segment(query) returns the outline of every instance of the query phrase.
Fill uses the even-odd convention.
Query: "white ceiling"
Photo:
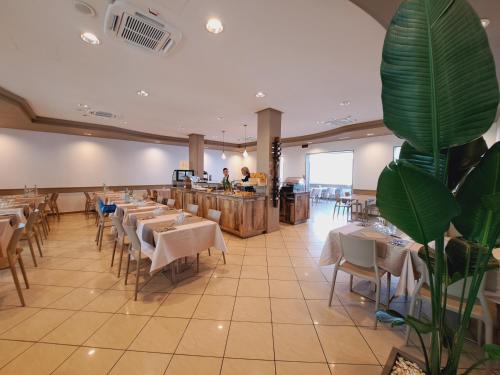
[[[164,57],[154,56],[109,38],[103,32],[104,15],[107,3],[103,0],[87,0],[97,11],[95,18],[76,12],[72,0],[2,0],[0,16],[0,86],[25,98],[39,116],[97,123],[164,135],[185,136],[189,133],[204,133],[208,139],[220,139],[221,130],[226,129],[226,141],[239,142],[243,135],[243,122],[248,124],[248,135],[256,136],[256,111],[270,106],[284,112],[282,136],[290,137],[320,132],[332,128],[316,122],[351,115],[360,123],[382,118],[379,69],[385,29],[370,16],[347,0],[133,0],[134,4],[146,8],[151,5],[162,12],[162,16],[181,30],[184,38],[172,53]],[[121,115],[122,119],[102,120],[86,117],[76,110],[79,103],[89,104],[93,109],[108,111]],[[206,19],[216,15],[223,21],[224,31],[216,36],[205,31]],[[82,42],[79,37],[82,31],[91,31],[99,36],[102,45],[92,47]],[[135,94],[141,88],[151,94],[146,99]],[[256,91],[264,91],[268,95],[261,100],[255,97]],[[352,105],[343,107],[338,103],[348,99]]]

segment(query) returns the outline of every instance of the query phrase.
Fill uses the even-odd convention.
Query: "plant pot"
[[[421,370],[421,374],[425,374],[424,370],[425,368],[425,364],[414,356],[406,353],[402,350],[394,346],[390,354],[382,372],[382,375],[391,375],[394,368],[398,359],[402,358],[405,362],[411,362],[413,365],[409,363],[406,364],[408,367],[413,369],[414,371],[409,370],[405,372],[403,367],[401,372],[395,372],[396,374],[401,375],[417,375],[419,368]],[[416,367],[412,366],[415,365]]]

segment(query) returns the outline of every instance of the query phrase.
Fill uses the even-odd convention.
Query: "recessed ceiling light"
[[[99,45],[100,43],[100,41],[98,37],[94,34],[90,32],[82,32],[80,36],[83,41],[89,44],[94,45]]]
[[[258,98],[262,98],[266,96],[267,95],[263,92],[260,91],[258,92],[254,95]]]
[[[317,126],[318,125],[321,125],[325,123],[324,121],[316,121]]]
[[[369,136],[373,136],[375,134],[373,133],[368,133],[365,135]]]
[[[143,90],[139,90],[138,92],[137,90],[137,95],[144,97],[150,96],[149,95],[149,93],[147,91]]]
[[[309,144],[310,144],[314,143],[311,141],[306,142]]]
[[[348,106],[352,103],[348,100],[343,100],[345,101],[342,101],[338,104],[341,106]]]
[[[79,107],[84,108],[89,108],[89,105],[85,104],[78,104]]]
[[[221,21],[217,18],[211,18],[207,21],[206,26],[206,28],[208,32],[215,34],[218,34],[222,32],[223,30],[223,26]]]
[[[85,136],[92,136],[92,133],[84,133]]]
[[[220,115],[221,116],[217,116],[217,120],[223,120],[224,118],[224,117]]]
[[[483,28],[487,28],[488,27],[490,23],[490,19],[484,18],[482,20],[481,18],[481,23],[483,27]]]

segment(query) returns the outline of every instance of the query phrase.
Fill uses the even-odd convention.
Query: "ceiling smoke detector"
[[[108,7],[106,11],[104,30],[106,34],[116,39],[127,43],[156,54],[163,55],[170,51],[176,44],[180,42],[182,35],[180,31],[175,27],[162,18],[159,11],[151,9],[140,9],[125,0],[113,0]]]

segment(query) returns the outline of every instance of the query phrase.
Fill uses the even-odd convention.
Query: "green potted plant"
[[[494,122],[498,106],[499,96],[495,65],[486,34],[478,16],[466,0],[406,0],[401,4],[388,29],[384,45],[381,69],[384,122],[398,137],[405,139],[399,160],[388,165],[380,175],[377,190],[377,204],[381,215],[423,246],[420,254],[429,275],[429,287],[431,294],[431,316],[428,321],[409,316],[405,317],[394,311],[379,311],[376,318],[394,326],[406,324],[416,330],[421,342],[425,360],[423,371],[428,374],[457,374],[459,361],[474,304],[485,273],[491,266],[491,255],[500,234],[500,142],[488,150],[482,136]],[[451,329],[446,317],[447,287],[461,280],[463,284],[457,328]],[[473,366],[467,372],[486,360],[500,358],[500,348],[494,345],[485,345],[486,357]],[[461,234],[461,238],[451,239],[445,247],[445,234],[452,222]],[[431,338],[429,349],[423,343],[422,334],[430,334]],[[448,354],[443,362],[445,350]]]

